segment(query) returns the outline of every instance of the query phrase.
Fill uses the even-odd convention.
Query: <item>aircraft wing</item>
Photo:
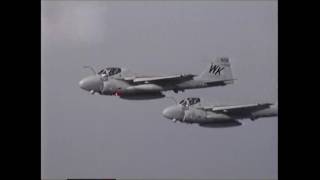
[[[196,75],[188,74],[183,74],[181,75],[176,75],[166,76],[150,77],[137,77],[131,80],[134,82],[144,82],[148,83],[149,82],[153,82],[158,83],[156,82],[171,81],[181,81],[185,80],[190,79]]]
[[[252,112],[267,108],[274,104],[271,103],[260,103],[256,104],[252,104],[242,105],[224,106],[219,106],[203,107],[203,109],[213,111],[211,112],[222,113],[229,113],[246,112]]]

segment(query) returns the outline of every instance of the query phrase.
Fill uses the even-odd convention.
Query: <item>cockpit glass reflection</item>
[[[178,103],[184,106],[190,106],[196,104],[200,102],[200,98],[187,98],[182,100]]]
[[[117,74],[121,72],[121,68],[115,67],[108,67],[106,68],[105,68],[98,72],[98,74],[104,77],[107,76],[112,76]]]
[[[188,105],[187,104],[187,101],[186,100],[182,100],[178,103],[184,106]]]

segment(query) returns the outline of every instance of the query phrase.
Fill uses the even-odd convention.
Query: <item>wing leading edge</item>
[[[211,112],[222,113],[227,113],[242,112],[250,112],[257,111],[263,109],[269,108],[269,107],[274,104],[270,103],[260,103],[258,104],[251,104],[243,105],[225,106],[219,106],[203,107],[203,109],[213,111]]]
[[[166,76],[150,77],[138,77],[133,79],[129,79],[136,83],[141,82],[146,82],[144,83],[153,82],[157,83],[155,82],[168,81],[181,81],[190,79],[194,77],[196,75],[188,74],[184,74],[182,75],[178,75]]]

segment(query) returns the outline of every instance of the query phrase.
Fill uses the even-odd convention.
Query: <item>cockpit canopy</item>
[[[98,74],[104,77],[106,76],[109,77],[107,76],[112,76],[116,74],[119,74],[121,72],[121,68],[115,67],[107,67],[98,72]]]
[[[183,105],[184,106],[190,106],[200,103],[200,98],[196,97],[191,97],[184,99],[179,102],[179,104]]]

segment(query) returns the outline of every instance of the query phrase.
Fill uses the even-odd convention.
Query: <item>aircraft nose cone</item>
[[[183,116],[183,112],[179,107],[175,106],[170,106],[172,107],[168,107],[163,110],[162,115],[166,118],[171,120],[175,119],[176,120],[182,120]]]
[[[79,80],[79,84],[80,88],[85,89],[86,89],[86,84],[85,80],[81,80],[80,82]]]
[[[172,109],[171,108],[167,108],[163,110],[162,114],[165,118],[169,119],[173,119],[173,118],[172,114],[173,116]]]
[[[101,91],[103,84],[103,83],[99,77],[97,76],[90,76],[85,78],[80,81],[79,80],[79,84],[80,88],[81,88],[87,91]]]

